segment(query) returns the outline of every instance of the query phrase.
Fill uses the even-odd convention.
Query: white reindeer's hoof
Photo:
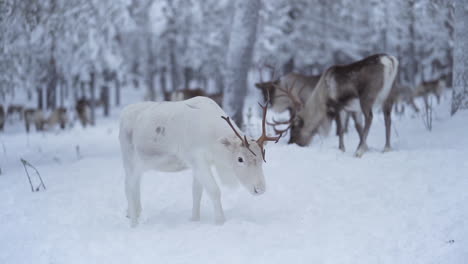
[[[384,146],[383,153],[389,152],[393,150],[391,147],[387,146],[385,148]]]
[[[200,216],[193,216],[189,219],[191,220],[189,221],[196,222],[200,221]]]

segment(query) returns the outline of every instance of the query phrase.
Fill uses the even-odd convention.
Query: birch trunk
[[[453,92],[451,114],[455,114],[459,110],[468,109],[468,5],[464,4],[465,0],[455,0],[455,28],[454,49],[453,86]]]
[[[247,79],[248,73],[252,60],[253,48],[255,43],[257,31],[257,27],[260,5],[260,0],[237,0],[236,4],[230,36],[226,61],[226,82],[224,94],[223,105],[227,114],[232,117],[239,126],[243,126],[243,112],[244,102],[247,91]]]

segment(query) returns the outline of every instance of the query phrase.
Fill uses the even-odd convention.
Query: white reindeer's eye
[[[243,163],[244,161],[242,157],[238,157],[238,162]]]

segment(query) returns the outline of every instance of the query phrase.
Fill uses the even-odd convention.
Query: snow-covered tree
[[[455,37],[454,60],[453,83],[453,92],[451,113],[454,114],[459,110],[464,109],[468,109],[468,7],[464,0],[455,0]]]
[[[230,36],[226,62],[226,83],[224,93],[223,105],[226,111],[235,121],[238,125],[243,126],[243,111],[244,101],[247,90],[247,77],[252,61],[253,48],[256,40],[257,31],[258,15],[260,7],[260,0],[237,0],[236,3]]]

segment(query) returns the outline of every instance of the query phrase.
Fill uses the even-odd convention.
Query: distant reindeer
[[[24,118],[26,131],[29,132],[31,124],[35,124],[36,131],[40,131],[52,129],[55,125],[59,124],[61,129],[65,129],[66,124],[68,120],[67,109],[62,107],[60,107],[51,112],[51,114],[47,118],[43,111],[40,109],[29,108],[24,111]]]
[[[65,129],[66,123],[68,122],[67,109],[63,107],[59,107],[53,111],[47,119],[46,122],[47,128],[49,129],[53,127],[58,124],[59,125],[61,129]]]
[[[12,115],[17,114],[20,120],[22,119],[23,115],[23,107],[22,105],[12,104],[8,106],[7,111],[7,119],[10,116],[14,116]]]
[[[419,85],[416,88],[413,94],[413,98],[417,98],[422,97],[424,100],[426,106],[428,103],[428,98],[431,94],[435,96],[437,100],[437,103],[440,104],[440,99],[443,93],[447,88],[446,81],[441,78],[438,79],[429,81],[424,81]]]
[[[5,111],[3,105],[0,105],[0,131],[3,131],[4,129],[5,119],[6,121]]]
[[[31,124],[35,124],[36,131],[40,131],[44,130],[45,119],[43,111],[40,109],[30,108],[28,108],[24,110],[24,119],[26,131],[29,133]]]
[[[396,84],[397,95],[396,102],[400,104],[402,103],[407,104],[416,112],[420,112],[419,107],[415,104],[415,99],[423,98],[425,106],[428,107],[429,103],[428,100],[431,95],[435,96],[439,105],[440,103],[440,99],[444,91],[448,89],[445,78],[447,76],[442,76],[438,79],[429,81],[425,81],[420,84],[414,89],[400,85],[401,84]],[[397,112],[404,112],[404,107],[405,106],[401,105]]]
[[[193,169],[193,177],[192,194],[193,198],[192,219],[198,221],[200,217],[200,203],[203,190],[207,193],[214,206],[215,220],[216,224],[222,224],[225,220],[220,198],[221,193],[217,183],[212,174],[212,167],[214,167],[221,181],[227,183],[239,182],[253,195],[261,195],[266,189],[262,166],[265,156],[264,146],[267,141],[278,141],[281,135],[276,137],[270,137],[266,135],[266,117],[267,107],[263,105],[262,135],[256,140],[246,137],[213,100],[205,97],[197,97],[186,100],[175,102],[146,102],[133,104],[124,108],[121,114],[119,137],[125,171],[125,188],[128,204],[128,215],[131,220],[131,226],[137,225],[141,210],[140,193],[140,180],[142,175],[146,170],[153,169],[164,172],[171,172]]]
[[[76,101],[75,108],[76,114],[81,123],[83,127],[86,127],[91,122],[90,117],[90,101],[85,98],[81,98]]]
[[[321,126],[329,126],[331,121],[336,118],[340,119],[339,113],[343,110],[349,112],[353,115],[360,113],[364,114],[365,122],[364,128],[358,122],[354,122],[360,139],[355,155],[360,158],[367,150],[367,138],[373,118],[373,109],[381,106],[384,114],[386,133],[386,141],[384,151],[390,150],[391,111],[394,101],[394,92],[391,92],[398,69],[398,61],[395,57],[384,54],[376,54],[351,64],[332,66],[323,73],[316,87],[302,109],[296,115],[292,122],[291,131],[292,140],[302,147],[308,145]],[[339,148],[344,151],[343,131],[340,127]]]
[[[405,105],[409,105],[414,111],[418,112],[419,110],[415,103],[414,102],[413,97],[413,93],[410,87],[405,85],[403,85],[395,80],[393,89],[392,89],[394,100],[394,105],[395,113],[398,114],[403,114],[405,111]]]

